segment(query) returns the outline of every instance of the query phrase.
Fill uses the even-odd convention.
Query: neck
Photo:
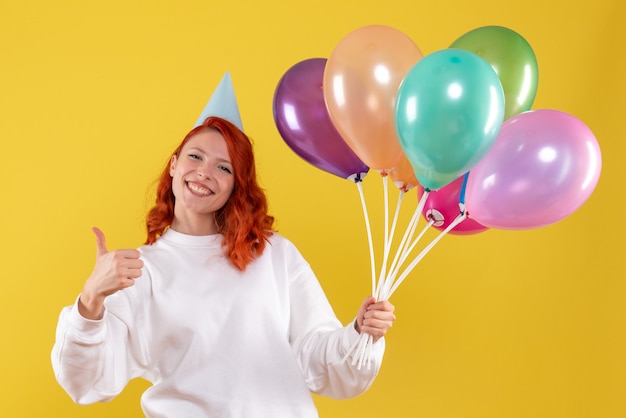
[[[199,216],[191,218],[187,217],[182,217],[175,215],[174,219],[170,227],[174,230],[183,234],[200,236],[217,234],[217,227],[213,215],[205,216]]]

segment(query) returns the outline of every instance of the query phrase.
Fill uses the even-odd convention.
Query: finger
[[[364,319],[374,319],[391,320],[395,320],[396,317],[393,311],[379,310],[370,310],[372,311],[367,311],[364,315]]]
[[[365,327],[379,329],[384,329],[389,328],[393,325],[395,318],[366,318],[363,323],[364,328]]]
[[[126,273],[126,278],[129,279],[134,279],[138,278],[142,276],[142,272],[141,269],[129,269]]]
[[[129,278],[137,278],[141,276],[142,275],[143,261],[139,259],[135,260],[130,260],[125,266],[125,276]]]
[[[394,305],[390,303],[391,302],[384,300],[386,301],[382,301],[370,304],[367,308],[368,311],[382,311],[393,312],[395,309]]]
[[[118,250],[113,250],[112,253],[114,253],[114,257],[117,258],[127,260],[136,260],[140,259],[141,255],[141,251],[134,249],[116,249]]]
[[[96,250],[97,250],[96,254],[98,257],[103,255],[107,253],[108,251],[106,245],[106,240],[104,234],[99,228],[93,226],[92,230],[96,237]]]
[[[364,325],[363,326],[361,332],[367,334],[371,335],[373,337],[373,341],[375,342],[380,338],[385,336],[390,327],[379,327],[381,328]]]
[[[120,288],[126,288],[131,287],[135,285],[135,277],[129,277],[120,282]]]
[[[108,256],[111,256],[110,260],[111,266],[117,273],[121,277],[135,278],[141,276],[141,272],[145,262],[140,258],[141,253],[137,250],[129,249],[123,250],[114,250],[108,253]]]
[[[143,268],[144,264],[142,260],[138,258],[127,258],[124,264],[127,268],[132,269],[139,269]]]

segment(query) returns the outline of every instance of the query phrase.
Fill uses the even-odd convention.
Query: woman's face
[[[225,140],[221,133],[215,130],[205,130],[196,134],[187,141],[178,156],[173,156],[170,163],[170,174],[172,178],[172,187],[175,198],[175,211],[172,227],[181,232],[194,234],[215,233],[216,229],[213,215],[218,210],[222,208],[233,192],[235,179],[233,169]],[[211,230],[205,230],[209,225]]]

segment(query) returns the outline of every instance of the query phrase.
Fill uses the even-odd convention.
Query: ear
[[[173,177],[177,161],[177,155],[173,155],[171,158],[170,162],[169,173],[171,177]]]

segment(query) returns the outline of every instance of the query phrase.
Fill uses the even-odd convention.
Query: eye
[[[221,170],[229,174],[232,174],[232,170],[229,167],[221,165],[219,166],[220,170]]]
[[[189,157],[196,160],[202,160],[202,159],[199,155],[191,153],[187,155],[189,156]]]

